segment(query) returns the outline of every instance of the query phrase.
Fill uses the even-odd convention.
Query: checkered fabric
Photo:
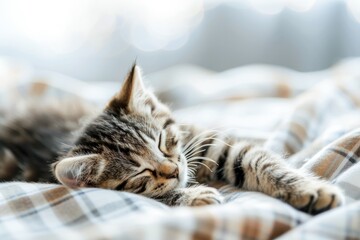
[[[342,189],[346,196],[346,205],[314,217],[298,211],[283,202],[260,193],[242,191],[226,185],[219,188],[227,200],[224,205],[193,208],[185,207],[171,208],[151,199],[128,193],[93,188],[71,189],[59,185],[15,182],[0,183],[0,239],[190,239],[360,239],[360,167],[358,163],[360,155],[360,72],[360,62],[356,60],[340,64],[320,74],[314,73],[302,74],[270,67],[256,67],[242,68],[225,73],[211,75],[212,80],[202,91],[206,93],[193,100],[193,107],[180,107],[175,113],[180,121],[197,123],[209,127],[220,126],[244,137],[264,140],[265,147],[286,157],[286,161],[296,168],[305,168],[317,175],[331,181]],[[245,82],[238,84],[243,76],[253,71],[252,77],[263,70],[262,78],[257,78],[255,83]],[[177,94],[186,97],[186,93],[198,89],[198,84],[186,84],[178,90]],[[221,80],[230,85],[228,93],[222,88],[213,87]],[[175,98],[175,106],[181,106]],[[169,95],[158,89],[165,97]],[[51,84],[47,88],[53,90]],[[41,90],[46,93],[46,87]],[[104,88],[104,92],[111,90]],[[304,83],[298,82],[304,79]]]
[[[278,236],[310,219],[310,217],[293,209],[280,201],[258,193],[239,192],[229,186],[221,189],[228,202],[222,206],[197,208],[170,208],[151,199],[128,193],[99,189],[82,189],[74,190],[58,185],[13,182],[0,184],[0,239],[165,239],[260,239],[272,238]]]

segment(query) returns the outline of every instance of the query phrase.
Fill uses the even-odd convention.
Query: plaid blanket
[[[176,116],[183,122],[195,122],[210,127],[221,127],[244,137],[262,140],[267,148],[285,156],[287,162],[297,168],[305,168],[339,186],[346,195],[346,205],[314,217],[298,211],[283,202],[260,193],[242,191],[226,185],[219,188],[227,201],[224,205],[193,208],[183,207],[170,208],[151,199],[128,193],[93,188],[71,189],[59,185],[15,182],[0,183],[0,239],[275,239],[360,239],[360,165],[358,164],[360,151],[360,61],[352,60],[340,64],[324,72],[302,74],[274,67],[254,66],[241,68],[217,74],[197,69],[196,76],[197,81],[178,82],[174,88],[161,89],[160,79],[152,82],[162,98],[176,106]],[[34,91],[39,82],[31,80],[21,86],[22,94],[38,95],[38,91]],[[42,82],[40,91],[42,96],[50,92],[62,92],[48,82]],[[149,76],[149,80],[165,78],[170,74],[176,76],[178,71],[185,72],[183,67],[167,72]],[[205,88],[198,89],[198,85],[202,80],[201,76],[209,79]],[[103,94],[111,93],[113,86],[103,86]],[[184,96],[186,104],[182,104],[175,96]],[[187,68],[188,74],[187,79],[191,79],[191,71]],[[14,84],[13,91],[19,91],[18,87]],[[220,89],[219,82],[226,86]]]

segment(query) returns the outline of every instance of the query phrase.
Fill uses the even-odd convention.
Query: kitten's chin
[[[177,188],[181,188],[186,187],[188,179],[187,171],[188,171],[187,167],[186,160],[182,160],[184,161],[181,161],[181,163],[179,167],[179,176]]]
[[[177,186],[175,187],[178,188],[182,188],[186,187],[187,183],[187,181],[179,181]]]
[[[182,188],[186,187],[188,179],[187,172],[186,170],[182,170],[184,171],[180,171],[178,182],[176,189],[177,188]]]

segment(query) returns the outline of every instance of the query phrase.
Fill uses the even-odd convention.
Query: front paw
[[[304,212],[314,215],[318,214],[323,212],[337,207],[344,204],[344,197],[342,193],[339,188],[333,185],[319,181],[301,184],[291,191],[286,193],[283,192],[277,195],[281,198],[296,208]]]
[[[207,205],[220,204],[224,202],[224,198],[223,197],[215,188],[202,186],[198,186],[193,188],[190,195],[189,196],[188,201],[188,205],[191,206],[202,206]]]

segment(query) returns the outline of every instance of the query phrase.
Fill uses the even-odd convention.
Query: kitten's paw
[[[339,188],[333,185],[328,184],[324,184],[324,185],[318,188],[317,191],[317,198],[313,205],[311,209],[307,209],[311,214],[315,215],[328,210],[335,208],[344,204],[345,203],[345,199],[343,194]]]
[[[223,197],[215,188],[202,186],[198,186],[193,189],[194,190],[188,200],[189,206],[201,206],[208,205],[219,204],[223,203],[224,199]]]
[[[279,198],[283,199],[291,205],[300,210],[311,214],[315,215],[334,208],[338,207],[344,203],[344,197],[342,193],[339,188],[333,185],[327,183],[321,182],[312,182],[309,184],[304,184],[299,187],[291,192],[278,194]]]

